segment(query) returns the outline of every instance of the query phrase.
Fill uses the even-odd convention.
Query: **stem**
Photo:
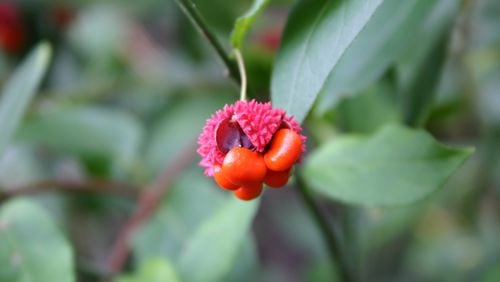
[[[332,261],[337,263],[337,271],[340,281],[352,281],[348,269],[346,262],[342,259],[339,240],[334,232],[330,228],[327,219],[323,216],[321,212],[315,203],[312,196],[309,192],[306,184],[304,180],[301,175],[300,171],[297,171],[296,175],[298,191],[300,195],[307,207],[311,213],[321,233],[328,248]]]
[[[240,50],[238,49],[234,49],[233,51],[235,55],[238,64],[241,81],[240,100],[245,101],[247,98],[247,78],[246,73],[243,56],[242,55]]]
[[[237,68],[224,49],[221,44],[215,36],[209,29],[207,25],[202,17],[198,12],[196,8],[194,3],[189,0],[176,0],[176,2],[181,9],[190,20],[200,33],[204,36],[215,51],[222,61],[226,66],[228,71],[228,75],[233,78],[233,80],[240,84],[240,77]]]

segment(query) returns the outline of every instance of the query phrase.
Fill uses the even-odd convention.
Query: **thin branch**
[[[238,49],[234,49],[233,51],[237,60],[240,75],[241,81],[240,100],[245,101],[247,98],[247,78],[246,73],[243,56],[242,55],[240,50]]]
[[[309,192],[306,184],[299,170],[296,173],[298,192],[314,218],[328,248],[332,261],[336,263],[337,272],[340,280],[345,282],[352,281],[346,261],[343,259],[340,247],[339,239],[329,226],[328,221],[324,217],[314,201],[313,198]]]
[[[222,45],[216,37],[210,30],[208,26],[202,17],[198,12],[194,3],[189,0],[176,0],[177,4],[198,30],[206,39],[226,66],[228,71],[229,76],[233,78],[233,80],[240,84],[240,78],[237,67],[226,52]]]
[[[68,180],[54,179],[52,180],[45,180],[33,183],[25,186],[0,190],[0,202],[16,196],[26,195],[47,192],[58,192],[81,193],[90,193],[109,194],[130,197],[136,196],[138,188],[126,183],[118,182],[113,182],[108,180],[100,179],[74,180]]]
[[[176,177],[190,164],[194,157],[195,148],[194,145],[189,145],[182,151],[178,155],[168,167],[156,178],[154,182],[143,190],[144,191],[139,197],[136,209],[129,218],[120,232],[115,244],[112,248],[107,263],[108,268],[111,273],[119,273],[123,268],[129,255],[130,245],[130,241],[133,235],[143,223],[147,221],[152,215],[165,195],[168,191]]]

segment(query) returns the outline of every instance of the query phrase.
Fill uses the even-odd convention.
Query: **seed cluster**
[[[285,185],[288,181],[292,167],[298,160],[300,156],[302,148],[302,142],[300,136],[292,130],[288,129],[280,129],[275,135],[270,144],[270,149],[264,154],[241,147],[235,147],[228,152],[225,157],[222,166],[217,166],[214,178],[217,184],[222,188],[229,190],[233,190],[235,195],[242,200],[250,200],[258,197],[261,193],[264,183],[273,188],[279,188]]]
[[[305,149],[305,137],[301,135],[301,129],[298,123],[291,117],[286,115],[283,110],[272,108],[270,103],[261,103],[253,101],[239,101],[232,105],[227,105],[208,120],[198,140],[200,146],[198,152],[202,157],[201,166],[205,167],[205,175],[212,177],[221,188],[233,191],[234,195],[243,200],[253,200],[262,193],[263,184],[273,188],[280,188],[286,185],[290,176],[294,164],[298,162]]]

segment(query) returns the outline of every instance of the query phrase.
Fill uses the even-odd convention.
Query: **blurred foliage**
[[[49,179],[79,183],[91,179],[123,182],[137,188],[139,194],[186,150],[194,150],[188,166],[176,178],[154,213],[132,238],[131,259],[114,281],[334,281],[336,273],[321,234],[292,182],[286,189],[265,191],[261,201],[240,203],[218,189],[195,163],[196,139],[206,119],[220,107],[237,99],[238,87],[224,75],[225,67],[173,1],[80,1],[13,0],[0,2],[0,33],[15,24],[23,39],[18,48],[10,49],[0,43],[0,233],[0,281],[99,281],[107,277],[107,257],[125,221],[136,208],[136,199],[101,193],[86,195],[49,190],[20,197],[1,197]],[[263,10],[250,8],[268,1],[195,0],[196,7],[229,54],[234,21],[248,11],[251,19],[237,38],[245,58],[252,97],[283,107],[302,121],[310,141],[301,170],[332,229],[340,238],[343,253],[358,281],[500,281],[500,65],[500,2],[496,0],[450,0],[436,1],[356,0],[270,1]],[[45,39],[54,50],[50,63],[47,55],[36,46]],[[459,168],[469,152],[455,147],[475,147],[475,153]],[[380,206],[389,202],[397,207]]]
[[[141,268],[135,273],[131,275],[124,275],[114,280],[117,282],[138,282],[145,281],[158,282],[167,281],[176,282],[180,281],[178,276],[175,270],[171,264],[167,260],[160,258],[153,258],[139,267]]]
[[[74,270],[73,252],[68,242],[61,232],[54,224],[46,213],[34,204],[27,200],[23,199],[16,199],[3,206],[0,210],[0,222],[2,223],[0,237],[2,244],[0,248],[0,260],[4,266],[0,272],[0,280],[5,281],[21,281],[25,280],[40,281],[69,281],[74,280]],[[38,239],[33,241],[33,235]]]

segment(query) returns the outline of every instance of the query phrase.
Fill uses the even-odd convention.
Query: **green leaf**
[[[259,205],[259,201],[244,202],[235,198],[231,198],[231,200],[225,205],[209,220],[199,227],[197,231],[193,234],[186,244],[179,258],[179,269],[184,280],[189,281],[221,281],[231,270],[233,264],[238,263],[236,257],[241,246],[250,234],[248,234],[250,225]]]
[[[23,281],[42,282],[46,281],[59,282],[75,281],[73,259],[73,254],[69,244],[60,231],[44,211],[26,199],[15,199],[2,206],[0,210],[0,265],[0,281]]]
[[[119,176],[128,170],[132,165],[138,152],[143,135],[142,125],[132,116],[124,112],[101,107],[83,106],[71,107],[54,107],[38,112],[19,129],[17,137],[20,141],[44,145],[56,150],[66,153],[74,154],[85,159],[106,159],[111,165],[112,174]]]
[[[405,88],[411,81],[418,72],[418,69],[421,64],[436,45],[446,31],[451,29],[459,10],[459,3],[454,0],[442,0],[437,2],[432,12],[421,25],[419,29],[413,34],[414,42],[419,42],[418,46],[408,49],[406,53],[401,60],[395,65],[397,72],[398,84]]]
[[[433,12],[426,20],[420,29],[414,36],[418,42],[422,42],[418,48],[414,48],[397,67],[400,88],[402,89],[401,102],[402,113],[404,122],[409,125],[416,126],[422,125],[429,113],[438,91],[438,87],[441,81],[441,74],[446,63],[448,47],[456,16],[458,13],[459,2],[453,0],[439,1]]]
[[[447,179],[472,153],[474,149],[455,149],[440,144],[426,132],[422,130],[413,130],[391,124],[369,138],[349,137],[339,138],[326,144],[311,154],[306,163],[304,177],[313,189],[329,197],[353,204],[391,206],[413,203],[426,197],[444,185]]]
[[[259,15],[269,2],[269,0],[254,0],[253,4],[247,12],[238,18],[235,22],[231,36],[230,41],[231,39],[231,45],[235,48],[240,49],[246,35],[246,34],[257,16]]]
[[[46,43],[42,43],[36,47],[17,69],[7,83],[0,98],[0,129],[2,133],[0,136],[0,155],[9,141],[12,135],[16,129],[30,101],[34,95],[44,75],[50,60],[51,54],[51,50],[50,45]]]
[[[327,78],[334,67],[359,34],[368,23],[383,1],[379,0],[344,0],[340,1],[318,0],[302,0],[295,8],[290,17],[285,30],[282,44],[276,59],[272,77],[272,96],[273,104],[284,109],[295,117],[299,121],[303,121],[309,111]]]
[[[432,50],[428,53],[425,59],[420,65],[416,74],[410,84],[409,88],[404,91],[402,97],[402,114],[404,123],[410,126],[422,126],[430,111],[437,89],[436,89],[440,80],[442,70],[446,60],[446,53],[450,36],[448,31],[447,31],[440,35],[440,40],[436,43]]]
[[[411,48],[416,42],[415,34],[428,19],[430,14],[442,3],[450,1],[420,0],[385,0],[379,7],[364,29],[359,33],[356,39],[349,47],[338,62],[331,70],[321,92],[318,104],[318,110],[322,112],[335,105],[343,97],[354,94],[368,86],[381,76],[388,68],[392,64]]]
[[[136,273],[122,276],[114,280],[116,282],[145,282],[143,281],[152,282],[180,282],[179,278],[175,269],[167,259],[158,257],[150,259],[139,267],[139,269]]]

